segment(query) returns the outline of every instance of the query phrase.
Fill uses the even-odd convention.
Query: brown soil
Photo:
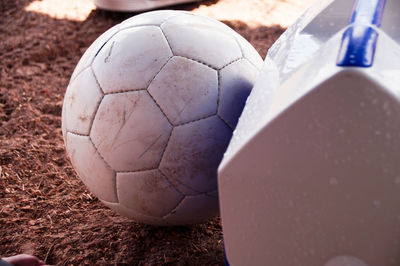
[[[81,9],[69,5],[84,4],[86,9],[93,5],[89,0],[41,1],[41,9],[37,11],[27,8],[34,0],[0,0],[0,257],[23,253],[34,254],[49,264],[66,265],[107,265],[111,264],[126,265],[162,265],[166,264],[181,265],[220,265],[224,264],[221,223],[218,217],[203,224],[187,227],[161,228],[136,223],[118,215],[104,206],[88,191],[78,178],[66,156],[60,130],[62,101],[71,74],[80,57],[90,44],[107,29],[134,14],[130,13],[115,13],[91,9],[87,18]],[[269,47],[285,29],[281,26],[272,24],[293,21],[308,4],[299,5],[296,0],[209,0],[198,4],[183,5],[176,8],[199,12],[222,20],[249,40],[264,57]],[[253,20],[227,19],[226,6],[232,10],[242,7],[245,2],[250,8],[242,11],[250,18],[260,18],[263,13],[268,19],[268,24]],[[284,17],[286,13],[279,18],[279,9],[289,10],[290,18]],[[64,2],[61,6],[53,4]]]

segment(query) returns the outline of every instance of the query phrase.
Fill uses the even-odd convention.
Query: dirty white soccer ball
[[[227,26],[215,20],[183,11],[155,11],[133,17],[112,28],[99,37],[88,49],[79,62],[71,78],[64,100],[62,122],[64,141],[73,166],[84,183],[103,203],[123,215],[140,222],[157,225],[182,225],[202,222],[218,214],[217,169],[262,63],[261,57],[249,43]]]

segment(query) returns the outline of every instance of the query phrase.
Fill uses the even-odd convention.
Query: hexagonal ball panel
[[[256,68],[245,59],[240,60],[235,62],[220,70],[220,98],[218,115],[228,123],[232,129],[234,129],[246,103],[246,100],[252,89],[259,72]]]
[[[104,204],[111,209],[122,215],[135,221],[158,226],[169,226],[173,224],[168,223],[168,221],[164,219],[159,217],[155,217],[142,214],[119,203],[113,203],[101,200],[103,204]]]
[[[183,14],[171,19],[161,25],[164,33],[170,44],[174,55],[182,56],[206,63],[217,69],[219,69],[231,62],[242,57],[242,52],[236,40],[233,36],[236,33],[223,27],[219,27],[203,17],[189,14]]]
[[[218,198],[212,197],[205,195],[199,195],[195,196],[189,196],[185,197],[175,210],[164,218],[170,223],[179,225],[188,224],[194,224],[203,222],[218,215],[219,211],[219,205]]]
[[[261,70],[263,64],[263,60],[259,53],[257,51],[245,38],[238,34],[237,33],[236,38],[238,41],[243,53],[243,56],[247,59],[259,70]]]
[[[67,131],[66,127],[67,127],[66,113],[66,109],[65,98],[67,97],[64,97],[64,103],[62,107],[61,122],[62,134],[64,143],[66,146],[67,142],[66,139],[67,135]],[[69,89],[69,87],[67,87],[67,92]]]
[[[173,57],[155,78],[149,86],[148,91],[153,97],[172,123],[176,125],[188,122],[212,115],[217,113],[218,93],[218,76],[216,71],[200,63],[181,57]]]
[[[66,149],[72,163],[80,178],[90,191],[101,199],[110,202],[118,202],[116,192],[115,173],[104,161],[98,153],[90,140],[89,136],[81,136],[70,133],[67,133],[66,140],[67,138],[67,144]]]
[[[118,172],[128,172],[151,169],[157,168],[168,139],[171,133],[172,127],[166,118],[147,92],[143,90],[130,92],[106,95],[100,105],[93,124],[90,136],[93,142],[105,160],[112,168]]]
[[[217,116],[216,116],[180,126],[174,128],[164,154],[159,168],[164,175],[172,182],[177,189],[187,195],[195,195],[201,193],[213,191],[217,188],[217,168],[228,145],[232,132],[228,126]]]
[[[122,22],[120,25],[121,28],[125,28],[138,26],[145,25],[156,25],[158,26],[170,18],[187,12],[180,11],[166,10],[156,10],[158,11],[147,12],[134,16]]]
[[[109,29],[97,38],[89,47],[83,55],[75,68],[70,80],[71,80],[71,82],[75,79],[78,74],[91,65],[94,59],[97,54],[108,40],[111,39],[112,36],[118,32],[120,28],[119,25],[117,25]]]
[[[101,91],[90,68],[88,68],[81,73],[80,73],[74,81],[69,86],[64,97],[63,112],[63,132],[68,131],[84,135],[88,135],[98,106],[103,96]]]
[[[153,26],[141,26],[122,30],[107,42],[97,55],[92,65],[93,69],[102,89],[105,93],[109,93],[145,89],[153,78],[161,69],[172,55],[170,48],[164,36],[159,27]]]
[[[166,180],[159,170],[149,170],[149,171],[126,173],[117,173],[117,190],[119,202],[123,205],[145,215],[159,217],[163,217],[176,207],[178,203],[185,197],[175,189],[173,185]]]

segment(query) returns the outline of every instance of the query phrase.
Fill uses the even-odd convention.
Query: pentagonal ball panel
[[[91,65],[94,59],[97,54],[108,40],[115,34],[120,30],[119,25],[117,25],[109,29],[97,38],[90,46],[83,55],[75,68],[73,73],[71,77],[71,82],[75,79],[77,75],[81,73],[83,70]]]
[[[91,69],[89,67],[77,76],[77,77],[69,86],[64,97],[63,112],[63,132],[68,131],[84,135],[88,135],[98,106],[103,96],[103,95],[98,85]]]
[[[242,57],[242,52],[234,36],[235,32],[221,27],[219,27],[200,16],[188,14],[183,14],[172,19],[161,25],[162,29],[170,44],[174,55],[182,56],[203,62],[217,69],[221,68],[227,64],[237,59]]]
[[[217,186],[217,168],[228,145],[232,132],[230,129],[220,118],[214,116],[209,118],[180,126],[174,128],[164,154],[159,168],[164,175],[172,182],[177,189],[187,195],[193,195],[216,190]]]
[[[140,26],[122,30],[107,42],[97,55],[92,65],[93,69],[102,89],[106,93],[118,92],[145,89],[150,82],[172,55],[170,48],[164,36],[159,27],[153,26]]]
[[[183,200],[177,207],[177,208],[164,218],[170,223],[173,224],[194,224],[202,222],[213,217],[217,216],[219,212],[218,198],[212,197],[205,195],[199,195],[195,196],[186,196]]]
[[[100,199],[110,202],[118,202],[116,193],[115,172],[109,167],[96,150],[88,136],[81,136],[70,133],[67,133],[67,151],[72,163],[80,178],[90,191],[94,193]]]
[[[176,207],[179,202],[183,199],[183,195],[176,190],[173,185],[166,180],[159,170],[148,170],[148,171],[125,173],[117,173],[117,190],[119,203],[142,214],[158,217],[163,217]]]
[[[240,60],[235,62],[220,70],[220,98],[218,114],[223,120],[227,122],[232,129],[234,129],[245,105],[247,98],[250,93],[259,72],[256,68],[245,59]]]
[[[147,92],[143,90],[124,93],[111,94],[105,96],[100,105],[95,118],[90,135],[93,142],[103,157],[110,165],[113,169],[119,172],[127,172],[157,168],[168,139],[171,133],[172,127],[166,118]]]
[[[200,63],[181,57],[173,57],[155,78],[149,86],[148,91],[153,97],[172,123],[176,125],[188,122],[216,114],[217,110],[218,94],[218,76],[216,71]]]

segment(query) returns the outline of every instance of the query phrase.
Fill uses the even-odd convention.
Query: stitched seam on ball
[[[102,89],[94,71],[92,67],[91,70],[91,71],[95,79],[95,81],[98,87],[99,88],[102,95],[102,96],[98,102],[95,109],[93,118],[92,118],[90,122],[89,133],[88,132],[89,138],[92,131],[92,128],[100,106],[105,96],[103,89]]]
[[[178,179],[173,179],[175,182],[174,182],[170,179],[167,176],[162,170],[160,167],[159,170],[164,176],[168,178],[169,182],[179,191],[180,191],[182,195],[187,196],[187,194],[180,190],[177,185],[181,185],[184,187],[185,187],[198,195],[198,194],[202,194],[204,192],[199,191],[184,183]],[[175,183],[177,184],[176,186]]]
[[[90,136],[92,132],[93,126],[95,120],[100,107],[101,103],[103,100],[105,96],[104,93],[97,105],[95,110],[93,119],[92,119],[89,131],[89,136]]]
[[[122,206],[122,207],[127,209],[128,210],[135,212],[134,217],[135,215],[136,216],[135,214],[138,214],[147,218],[149,218],[157,221],[158,222],[162,222],[164,226],[165,225],[172,225],[171,223],[162,219],[162,217],[151,216],[149,215],[143,214],[137,211],[137,210],[123,204],[119,202],[117,203],[110,202],[100,199],[100,200],[103,204],[118,205]],[[136,218],[132,218],[134,219]]]
[[[168,219],[168,217],[172,216],[175,212],[176,214],[176,211],[180,205],[181,205],[184,200],[186,196],[183,196],[181,200],[179,201],[178,202],[174,208],[172,208],[172,210],[168,213],[166,215],[162,216],[162,219]]]
[[[147,90],[142,88],[140,89],[136,89],[124,90],[120,90],[107,93],[104,94],[105,96],[110,95],[121,94],[133,92],[145,91]]]
[[[221,94],[221,74],[219,69],[217,72],[218,77],[217,75],[218,81],[218,90],[217,105],[217,111],[216,115],[218,115],[220,110],[220,102],[221,98],[220,100]]]
[[[235,40],[237,44],[238,45],[241,52],[243,58],[245,56],[244,53],[243,47],[241,45],[237,37],[235,36],[232,37],[235,39]]]
[[[175,57],[179,57],[187,59],[198,63],[206,66],[214,70],[218,71],[218,68],[206,63],[196,59],[185,56],[177,55],[175,55]]]
[[[93,68],[91,66],[91,71],[99,88],[100,88],[100,90],[104,96],[105,93],[103,89],[100,84],[100,82],[99,82],[95,72]]]
[[[184,13],[179,12],[180,14],[175,15],[168,18],[167,18],[161,22],[159,26],[161,27],[159,28],[161,28],[163,24],[164,24],[170,20],[174,18],[176,18],[180,16],[186,15],[188,14],[184,14],[188,12],[182,12]]]
[[[175,127],[173,126],[172,125],[172,129],[170,133],[167,141],[165,146],[162,151],[158,164],[157,168],[159,169],[163,158],[168,146],[170,140],[172,135],[172,133]],[[165,174],[161,172],[161,169],[160,171],[163,175]]]
[[[173,123],[172,123],[168,117],[162,109],[160,105],[159,105],[155,99],[150,93],[147,89],[146,91],[147,93],[159,109],[165,117],[170,125],[172,126],[170,127],[174,127]]]
[[[171,179],[168,179],[170,183],[174,185],[175,188],[179,191],[185,196],[191,196],[202,195],[210,192],[202,192],[197,190],[186,184],[178,179],[172,179],[174,180],[176,184],[181,185],[184,187],[185,187],[195,194],[190,194],[188,195],[182,191],[177,188],[177,187]],[[159,171],[166,177],[168,176],[159,168]]]
[[[116,33],[118,33],[125,30],[141,27],[155,27],[159,28],[161,26],[157,24],[153,24],[149,23],[150,24],[144,24],[128,25],[124,27],[122,26],[121,25],[119,31]]]
[[[167,35],[164,30],[160,27],[163,34],[169,45],[173,55],[177,57],[180,57],[191,60],[198,63],[202,64],[211,68],[215,70],[219,70],[218,69],[217,67],[214,67],[206,63],[193,58],[191,58],[186,56],[176,55],[170,41],[169,40]]]
[[[114,191],[117,202],[115,203],[119,203],[118,194],[116,187],[116,170],[115,172],[112,168],[106,161],[103,157],[98,150],[96,146],[92,140],[90,136],[86,135],[77,134],[72,132],[67,131],[67,133],[81,137],[86,137],[88,138],[90,142],[93,146],[96,152],[102,160],[108,169],[109,168],[114,174]]]
[[[117,173],[126,174],[131,173],[135,173],[149,171],[158,170],[158,168],[152,167],[150,168],[141,168],[136,170],[122,171],[116,171]]]
[[[207,192],[205,195],[212,198],[217,198],[218,200],[218,195],[217,196],[211,195],[210,194],[210,193],[217,192],[217,195],[218,193],[218,187],[217,189]]]
[[[82,73],[87,70],[87,69],[91,67],[91,64],[90,64],[84,68],[75,75],[74,79],[73,79],[69,81],[69,85],[73,83],[80,75]]]
[[[174,51],[170,42],[165,32],[160,25],[160,29],[164,37],[167,42],[168,45],[170,49],[172,54],[174,55]]]
[[[217,113],[213,113],[215,114],[208,115],[204,117],[197,119],[187,122],[186,122],[179,124],[175,125],[175,127],[185,126],[185,125],[197,122],[198,121],[199,121],[213,117],[218,115]]]
[[[176,16],[171,17],[167,19],[164,22],[160,24],[160,28],[169,20],[173,18],[175,18],[179,16],[184,16],[186,15],[191,16],[202,19],[206,18],[205,19],[209,22],[213,24],[206,24],[206,26],[215,30],[219,32],[220,33],[224,33],[231,36],[238,42],[238,41],[234,35],[238,33],[230,27],[224,23],[218,20],[205,16],[197,14],[192,13],[187,11],[184,11],[183,13]],[[242,50],[242,48],[239,43],[240,50]],[[218,24],[221,23],[222,25]]]
[[[185,197],[185,193],[179,190],[169,179],[159,168],[158,170],[161,174],[172,187],[183,197]]]
[[[101,154],[98,149],[98,148],[92,140],[92,139],[89,135],[89,139],[93,145],[97,153],[100,157],[105,163],[107,167],[115,173],[115,177],[116,176],[116,172],[108,163]]]
[[[178,189],[174,184],[162,170],[160,167],[166,151],[170,142],[170,140],[172,136],[173,132],[175,129],[175,127],[173,127],[170,134],[165,146],[164,151],[163,149],[162,156],[161,155],[160,159],[158,166],[158,169],[163,176],[165,176],[165,177],[168,181],[169,182],[174,186],[177,191],[178,191],[183,195],[185,195],[185,193]],[[193,189],[189,187],[187,187],[190,189]]]
[[[223,123],[227,125],[226,126],[230,129],[231,129],[232,133],[234,131],[234,127],[233,129],[226,120],[218,114],[217,113],[217,117],[222,120]]]
[[[84,137],[89,137],[89,135],[87,135],[80,133],[72,131],[66,130],[67,135],[69,133],[73,135]]]
[[[236,59],[228,63],[219,69],[220,70],[222,70],[227,67],[243,59],[245,59],[243,56],[241,57]]]
[[[147,90],[148,90],[150,86],[155,79],[161,72],[164,68],[174,56],[173,54],[172,57],[171,55],[160,69],[153,77],[148,83],[146,89]],[[172,51],[171,52],[172,54]],[[150,92],[149,93],[150,95]]]
[[[137,214],[142,215],[140,216],[145,216],[146,218],[155,219],[161,219],[162,221],[162,216],[155,216],[144,213],[140,211],[135,208],[133,208],[124,204],[123,202],[118,202],[118,204],[125,208],[134,212]],[[110,202],[104,201],[108,203]]]
[[[174,190],[180,194],[181,198],[174,207],[171,208],[166,214],[161,216],[161,217],[165,217],[167,216],[177,208],[184,199],[185,198],[185,194],[176,188],[172,182],[170,182],[170,180],[159,170],[158,170],[166,181],[174,188]]]

